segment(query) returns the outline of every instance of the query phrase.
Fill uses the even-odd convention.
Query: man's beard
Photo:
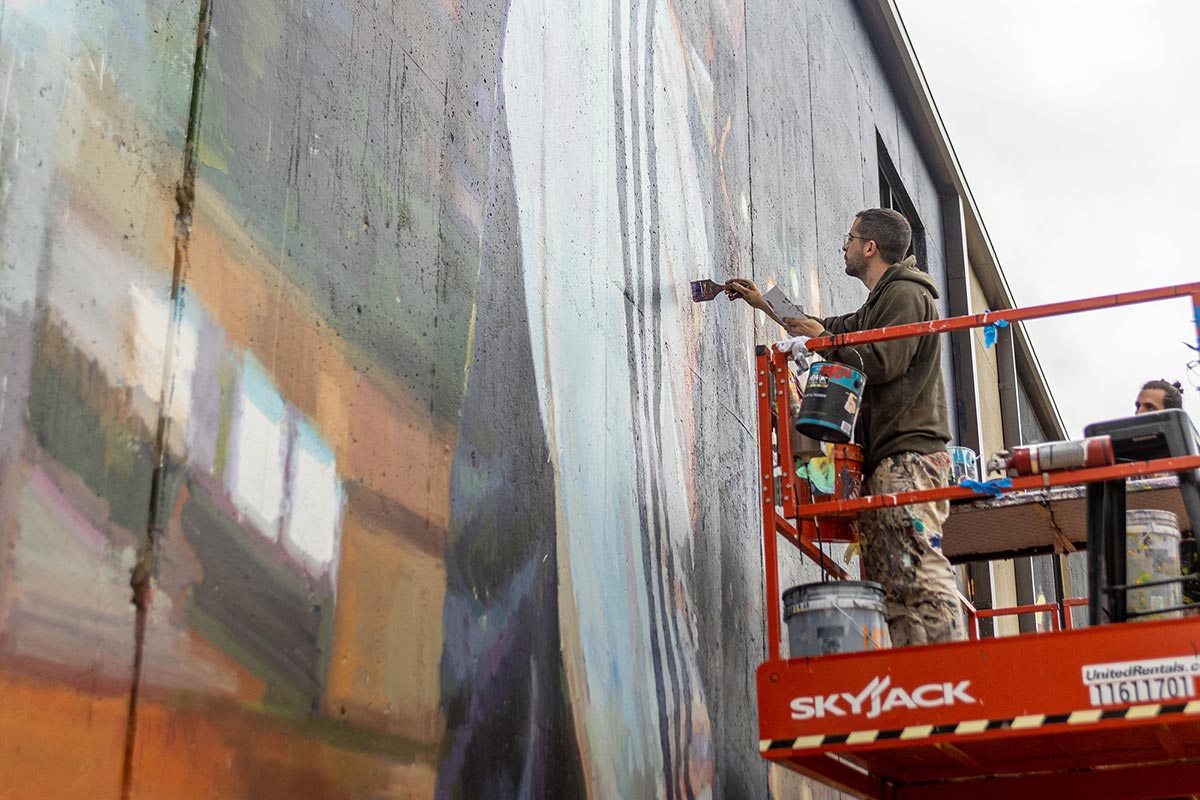
[[[845,272],[848,276],[861,279],[866,270],[865,260],[853,258],[845,258]]]

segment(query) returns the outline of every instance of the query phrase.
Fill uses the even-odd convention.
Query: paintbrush
[[[710,279],[703,279],[690,282],[693,302],[701,302],[713,300],[721,294],[725,288],[725,284],[716,282]]]

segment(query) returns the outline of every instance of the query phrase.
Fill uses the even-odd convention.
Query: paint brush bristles
[[[693,302],[702,302],[714,299],[721,294],[725,287],[725,284],[716,282],[710,279],[703,279],[690,282]]]

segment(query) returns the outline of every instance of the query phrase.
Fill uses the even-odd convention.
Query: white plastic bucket
[[[796,658],[890,648],[891,642],[887,627],[883,589],[878,583],[857,581],[832,581],[800,585],[787,590],[783,595],[784,616],[788,629],[790,658]]]
[[[1159,510],[1128,510],[1126,514],[1126,584],[1133,584],[1180,577],[1181,573],[1179,544],[1180,534],[1177,517],[1173,512]],[[1178,583],[1135,589],[1126,591],[1126,613],[1142,613],[1182,605],[1182,586]],[[1179,611],[1134,617],[1134,621],[1177,618],[1183,614]]]
[[[959,446],[953,446],[948,448],[951,459],[951,485],[957,486],[964,479],[975,481],[979,481],[979,473],[978,456],[972,449]]]

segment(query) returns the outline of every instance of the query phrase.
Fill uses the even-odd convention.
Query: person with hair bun
[[[1177,381],[1172,383],[1160,379],[1146,382],[1142,387],[1137,397],[1135,415],[1156,411],[1175,408],[1182,408],[1182,385]]]
[[[1182,409],[1182,386],[1179,381],[1169,382],[1163,379],[1149,380],[1142,386],[1135,403],[1135,415],[1170,409]],[[1180,543],[1181,571],[1183,575],[1191,575],[1200,572],[1200,558],[1194,531],[1183,531]],[[1183,584],[1183,601],[1189,604],[1200,603],[1200,586],[1195,581]]]

